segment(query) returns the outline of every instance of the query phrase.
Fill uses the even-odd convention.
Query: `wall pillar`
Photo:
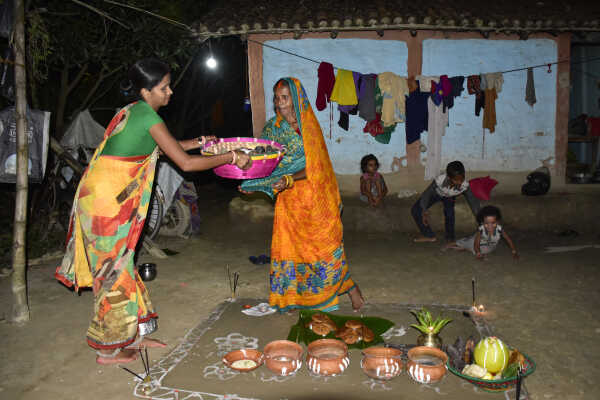
[[[248,40],[248,63],[249,85],[249,92],[251,105],[252,115],[253,137],[260,137],[266,121],[265,98],[263,79],[263,47],[261,44]],[[267,39],[265,35],[250,35],[249,38],[256,41],[263,42]]]
[[[564,184],[566,179],[566,170],[568,139],[568,127],[570,102],[570,62],[560,62],[556,65],[557,71],[557,86],[556,107],[555,130],[555,153],[554,174],[558,184]],[[557,41],[557,61],[570,60],[571,46],[571,33],[566,33],[558,36]]]

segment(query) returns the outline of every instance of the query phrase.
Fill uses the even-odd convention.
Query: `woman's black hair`
[[[491,205],[489,205],[480,209],[480,210],[477,214],[477,223],[482,224],[485,218],[486,217],[491,216],[495,217],[498,222],[502,219],[501,213],[499,208]]]
[[[449,178],[453,178],[460,175],[464,177],[465,175],[465,169],[463,164],[459,161],[455,161],[448,163],[448,164],[446,168],[446,173]]]
[[[361,169],[363,173],[365,173],[367,168],[368,162],[372,160],[373,160],[376,162],[377,166],[378,169],[379,167],[379,162],[377,158],[372,154],[368,154],[368,155],[363,156],[361,160]]]
[[[138,99],[141,97],[141,90],[144,89],[150,90],[160,83],[165,76],[170,72],[170,67],[166,63],[154,58],[146,58],[137,61],[136,63],[132,65],[128,72],[128,80],[121,84],[121,90],[126,97]]]

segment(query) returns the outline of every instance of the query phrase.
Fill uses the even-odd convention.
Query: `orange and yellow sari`
[[[109,136],[121,132],[128,123],[132,104],[124,108],[114,117],[105,133],[104,140],[97,149],[79,184],[72,210],[65,255],[61,264],[56,270],[55,277],[66,286],[75,288],[92,287],[95,297],[94,309],[95,313],[87,332],[87,341],[90,346],[97,349],[114,349],[124,347],[134,342],[137,336],[150,333],[157,328],[156,315],[149,299],[147,291],[134,266],[135,249],[143,228],[150,200],[158,151],[146,156],[124,157],[101,155]]]
[[[330,311],[338,309],[338,296],[347,292],[355,286],[350,276],[343,246],[343,229],[340,216],[341,210],[341,200],[336,179],[321,129],[301,84],[296,78],[286,78],[294,103],[300,135],[278,114],[265,125],[262,137],[286,145],[288,152],[270,177],[243,182],[242,190],[261,190],[272,196],[270,185],[286,174],[292,174],[305,167],[306,179],[295,181],[293,187],[285,190],[277,195],[272,238],[270,280],[270,305],[281,311],[306,308]]]

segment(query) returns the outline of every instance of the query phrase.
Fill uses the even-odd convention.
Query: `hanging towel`
[[[420,82],[419,83],[420,89],[422,92],[431,92],[431,86],[432,82],[439,82],[440,77],[438,76],[431,76],[417,75],[415,79]]]
[[[332,92],[335,82],[335,77],[333,68],[332,64],[325,62],[321,62],[318,69],[318,83],[316,103],[317,110],[321,111],[326,108],[326,103],[330,101]]]
[[[479,117],[481,108],[484,108],[485,102],[485,97],[480,86],[481,80],[480,75],[472,75],[467,78],[467,88],[469,94],[474,94],[476,99],[475,102],[475,115]]]
[[[377,113],[376,114],[375,118],[371,121],[367,122],[364,128],[363,127],[363,132],[368,133],[369,133],[374,137],[375,137],[384,133],[383,125],[382,125],[380,117],[381,117],[381,114]]]
[[[377,75],[373,74],[366,74],[362,76],[359,93],[359,103],[358,107],[359,111],[359,116],[368,122],[374,120],[376,112],[375,109],[375,88]]]
[[[495,89],[496,93],[497,94],[501,92],[504,80],[502,72],[492,73],[484,74],[483,76],[481,88],[484,89]],[[483,81],[485,81],[485,86],[483,85]]]
[[[428,129],[428,101],[430,95],[419,90],[414,90],[406,99],[406,120],[405,124],[406,136],[406,141],[408,145],[420,139],[420,136],[422,132]]]
[[[384,72],[378,76],[379,82],[379,86],[383,96],[382,119],[384,126],[390,126],[399,122],[404,122],[405,118],[405,97],[408,93],[408,87],[406,78],[401,77],[391,72]]]
[[[495,102],[497,98],[496,90],[493,88],[485,90],[485,106],[483,118],[483,128],[489,129],[490,133],[494,133],[496,124],[497,122],[496,117]]]
[[[358,104],[358,99],[356,93],[356,89],[353,77],[352,71],[340,69],[338,71],[335,82],[332,92],[331,97],[331,101],[334,101],[338,103],[338,105],[354,105]]]
[[[431,97],[428,100],[428,119],[427,150],[425,172],[425,179],[428,180],[437,177],[442,169],[441,159],[442,143],[442,136],[444,136],[446,128],[448,124],[448,113],[443,111],[443,108],[435,105]]]
[[[527,71],[527,80],[526,87],[525,100],[532,108],[537,101],[536,98],[534,82],[533,68],[529,67]]]

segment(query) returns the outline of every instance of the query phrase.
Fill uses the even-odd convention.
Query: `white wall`
[[[360,174],[360,160],[364,154],[372,153],[377,156],[382,166],[381,170],[387,172],[394,156],[404,156],[406,143],[404,124],[398,124],[389,144],[378,143],[369,133],[363,133],[365,121],[356,115],[350,115],[349,131],[345,131],[338,126],[339,114],[336,103],[332,103],[334,107],[330,140],[330,116],[329,105],[324,111],[317,111],[315,103],[317,92],[318,79],[317,74],[318,64],[265,47],[263,49],[263,75],[267,120],[274,116],[272,97],[272,87],[278,79],[289,76],[297,78],[302,82],[321,126],[336,174]],[[336,67],[364,73],[379,73],[389,71],[406,77],[408,51],[405,42],[386,40],[351,39],[304,39],[296,40],[290,39],[277,41],[266,41],[269,45],[302,55],[315,60],[331,62]]]

